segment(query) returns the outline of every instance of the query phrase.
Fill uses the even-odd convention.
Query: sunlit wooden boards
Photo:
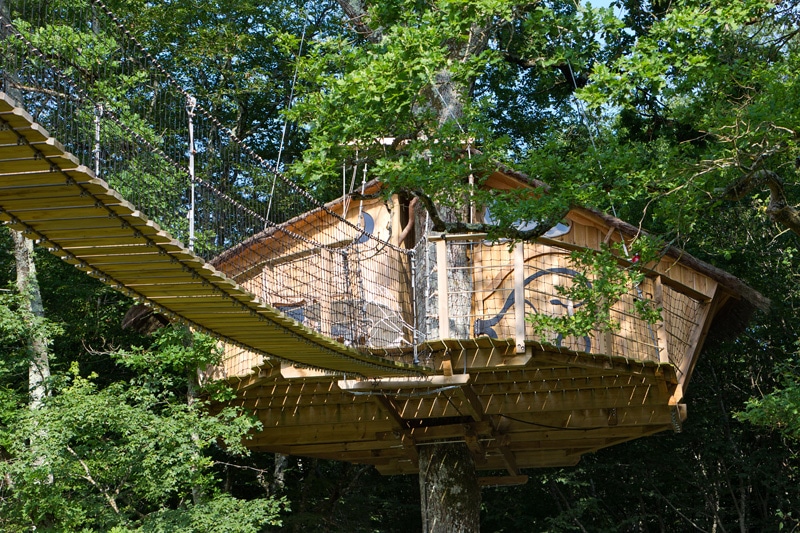
[[[302,326],[260,301],[184,247],[94,175],[6,95],[0,92],[0,220],[13,229],[20,231],[69,263],[110,285],[156,307],[161,311],[214,334],[229,343],[242,346],[259,354],[273,356],[305,366],[362,376],[419,374],[423,369],[356,351]]]
[[[583,455],[618,443],[667,430],[679,430],[685,413],[674,404],[678,381],[672,365],[610,358],[601,361],[592,355],[544,346],[528,345],[525,359],[514,355],[514,340],[481,339],[466,341],[437,341],[425,346],[429,364],[439,369],[444,358],[465,362],[466,366],[453,365],[454,374],[420,377],[355,380],[297,371],[290,367],[271,367],[233,383],[238,388],[235,403],[255,413],[264,427],[246,443],[252,449],[280,453],[371,464],[384,474],[415,473],[418,448],[440,441],[464,441],[470,449],[478,469],[506,471],[510,477],[518,476],[522,468],[574,465]],[[484,362],[493,360],[489,352],[509,354],[504,365],[484,366]]]

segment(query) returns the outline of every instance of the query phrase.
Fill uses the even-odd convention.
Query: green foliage
[[[187,503],[184,508],[175,510],[161,510],[147,517],[140,527],[129,527],[115,526],[110,533],[168,533],[179,531],[190,533],[257,533],[264,530],[264,526],[282,526],[282,521],[277,517],[282,513],[290,511],[286,498],[249,500],[240,500],[223,493],[216,495],[208,501],[197,505]]]
[[[241,528],[229,531],[256,531],[254,524],[273,523],[285,502],[268,501],[241,502],[222,494],[196,507],[185,504],[186,499],[198,488],[213,494],[216,478],[209,452],[222,445],[228,454],[247,454],[242,442],[243,436],[258,424],[231,408],[209,416],[203,402],[187,403],[168,390],[158,388],[146,375],[129,383],[117,382],[100,389],[92,376],[82,378],[75,364],[70,375],[64,377],[40,410],[18,410],[11,425],[4,428],[4,438],[10,458],[0,466],[1,473],[13,482],[0,502],[5,519],[4,530],[11,530],[24,524],[36,524],[40,530],[106,530],[114,526],[143,527],[147,530],[146,525],[186,520],[198,531],[208,531],[204,523],[228,515],[242,518]],[[36,435],[34,447],[28,444],[29,435]],[[206,513],[224,513],[216,518]]]
[[[723,189],[747,173],[760,168],[773,169],[787,181],[796,182],[794,163],[797,153],[794,138],[798,120],[795,78],[787,73],[795,69],[799,58],[791,21],[797,7],[794,2],[776,3],[756,0],[744,2],[676,2],[648,27],[628,52],[612,62],[595,64],[591,82],[578,94],[596,112],[606,114],[611,121],[606,123],[615,137],[606,139],[601,150],[613,153],[651,152],[649,157],[627,158],[627,171],[620,167],[616,173],[627,174],[638,202],[647,202],[662,229],[689,239],[699,218],[706,216]]]
[[[737,419],[759,426],[777,431],[790,439],[800,440],[800,373],[796,359],[779,365],[778,370],[777,387],[771,392],[757,398],[750,398],[745,405],[745,410],[736,414]]]
[[[567,336],[583,337],[595,331],[603,332],[619,330],[619,324],[612,316],[612,308],[624,294],[634,293],[645,278],[643,267],[658,257],[660,247],[656,241],[641,236],[632,244],[630,252],[619,245],[612,247],[603,245],[599,251],[589,250],[580,250],[570,253],[571,266],[578,272],[570,286],[556,286],[559,296],[576,303],[574,313],[555,316],[540,314],[529,314],[526,319],[533,323],[536,334],[540,336],[551,331]],[[638,295],[634,298],[635,310],[638,317],[652,324],[661,319],[661,309],[655,308],[651,300]]]
[[[301,66],[303,80],[309,89],[302,92],[290,116],[310,129],[311,146],[293,168],[293,172],[321,194],[335,195],[334,185],[344,163],[361,167],[365,164],[393,190],[423,190],[445,205],[453,206],[466,190],[464,179],[471,169],[477,173],[489,163],[485,156],[469,160],[452,156],[463,153],[468,139],[479,139],[484,153],[496,155],[492,140],[476,109],[460,105],[448,111],[451,97],[443,94],[441,76],[460,86],[467,86],[483,67],[497,62],[497,52],[487,49],[475,54],[465,54],[462,61],[453,61],[454,50],[467,46],[471,25],[507,16],[511,5],[506,2],[453,2],[438,2],[435,9],[415,10],[415,6],[395,4],[377,6],[370,11],[370,20],[379,25],[384,20],[396,21],[386,28],[381,42],[355,47],[343,39],[332,38],[315,43],[312,53]],[[396,141],[391,148],[381,141],[388,139]]]
[[[135,347],[130,350],[114,354],[115,358],[123,365],[133,369],[140,373],[149,372],[169,373],[179,375],[183,375],[195,369],[219,363],[222,355],[218,341],[207,335],[192,331],[181,325],[171,325],[154,332],[154,341],[152,347]]]
[[[29,339],[36,337],[45,338],[52,338],[63,333],[63,327],[45,318],[33,315],[25,304],[25,298],[17,292],[15,288],[9,288],[0,292],[0,351],[4,356],[0,361],[0,365],[7,364],[22,364],[27,365]]]

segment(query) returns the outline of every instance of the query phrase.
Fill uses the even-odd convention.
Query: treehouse
[[[487,240],[484,234],[449,235],[431,232],[423,211],[397,197],[360,199],[349,196],[259,234],[215,259],[213,266],[302,326],[369,354],[416,365],[418,376],[389,375],[371,379],[296,366],[228,345],[215,377],[225,377],[238,392],[234,403],[254,411],[264,426],[247,444],[255,450],[371,464],[384,474],[416,473],[418,447],[444,441],[465,441],[479,470],[507,471],[507,476],[482,479],[484,484],[524,483],[523,468],[574,465],[584,453],[666,430],[679,431],[687,413],[683,398],[704,341],[710,336],[736,334],[754,309],[768,305],[759,294],[726,273],[673,248],[643,268],[646,277],[611,305],[610,318],[618,327],[569,336],[537,329],[527,317],[537,314],[558,317],[575,313],[584,302],[571,299],[563,289],[578,283],[592,283],[570,259],[573,251],[631,242],[638,229],[615,218],[578,207],[536,241],[517,245]],[[531,188],[536,184],[513,172],[497,171],[485,182],[489,188]],[[657,320],[647,321],[637,309],[644,302],[661,311]],[[637,260],[619,254],[619,269]],[[298,236],[319,246],[297,248]],[[379,185],[372,182],[363,193],[377,192]]]

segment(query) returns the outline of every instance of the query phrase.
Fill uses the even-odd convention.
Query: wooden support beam
[[[561,379],[549,381],[522,381],[515,383],[487,383],[477,382],[471,386],[478,396],[483,398],[494,395],[526,393],[551,393],[573,391],[594,391],[620,388],[647,387],[656,385],[659,380],[643,376],[623,375],[599,376],[588,378]],[[664,397],[668,397],[665,392]]]
[[[295,379],[320,378],[330,378],[332,374],[330,371],[323,371],[323,370],[307,368],[287,363],[282,363],[280,369],[280,374],[283,378],[292,380]]]
[[[462,398],[462,406],[464,406],[469,415],[476,421],[482,421],[484,417],[484,407],[474,389],[468,384],[456,389],[456,394]]]
[[[491,436],[493,430],[488,422],[479,422],[480,423],[434,425],[421,427],[415,427],[409,430],[409,435],[418,443],[464,438],[469,430],[480,436]],[[375,433],[377,439],[397,439],[395,433],[383,433],[379,431]]]
[[[292,445],[336,443],[387,439],[396,441],[396,425],[386,417],[380,420],[366,422],[330,422],[326,424],[307,426],[303,425],[285,426],[277,424],[266,427],[262,431],[245,441],[249,447],[252,445],[268,451],[282,445]]]
[[[502,414],[543,413],[598,408],[651,406],[665,405],[667,398],[658,398],[656,386],[635,386],[592,390],[566,390],[558,392],[496,394],[480,397],[485,414]],[[398,402],[403,418],[409,419],[460,416],[466,415],[471,407],[468,402],[456,396],[449,399],[440,397],[419,397],[407,398]]]
[[[416,440],[414,438],[409,432],[402,432],[400,439],[404,449],[412,464],[418,467],[419,463],[419,457]]]
[[[513,346],[507,349],[491,346],[487,348],[465,348],[458,350],[453,350],[451,354],[451,363],[454,368],[466,368],[468,372],[474,369],[517,367],[521,368],[526,366],[530,362],[533,349],[529,348],[518,354]]]
[[[340,380],[336,383],[340,389],[344,391],[357,392],[369,392],[382,391],[388,393],[395,390],[424,389],[428,388],[455,387],[463,386],[469,382],[470,378],[470,374],[460,374],[454,375],[441,375],[420,377],[396,378],[389,378],[383,379],[379,378],[366,380]]]
[[[481,466],[487,464],[487,455],[486,448],[480,440],[478,435],[474,428],[471,428],[466,431],[464,438],[465,438],[465,442],[475,462],[476,466]]]
[[[524,292],[525,278],[525,246],[521,243],[517,243],[514,247],[513,258],[514,256],[514,296],[515,300],[514,309],[516,354],[525,354],[526,350],[525,317],[525,296]]]
[[[500,453],[507,470],[511,476],[519,476],[519,468],[517,464],[515,455],[508,446],[508,436],[503,437],[498,439],[498,450]]]
[[[680,383],[684,388],[687,387],[698,356],[712,321],[711,318],[716,311],[721,308],[728,296],[723,294],[718,294],[719,290],[719,286],[715,283],[714,290],[714,298],[711,302],[702,304],[695,321],[700,326],[695,328],[688,340],[688,349],[679,367],[679,377]]]
[[[389,419],[394,425],[396,429],[403,431],[409,428],[407,421],[403,419],[397,406],[392,399],[384,395],[374,395],[374,398],[387,414]]]
[[[448,377],[453,376],[453,367],[449,352],[445,352],[442,358],[441,366],[441,370],[444,376]]]
[[[602,386],[642,385],[654,383],[657,377],[663,379],[662,374],[655,374],[656,367],[652,366],[652,372],[643,371],[627,372],[628,368],[599,369],[590,367],[583,367],[541,366],[518,370],[501,370],[493,372],[482,372],[473,374],[473,384],[477,390],[483,385],[514,385],[527,388],[527,384],[548,383],[547,390],[556,390],[576,388],[595,388]]]
[[[566,351],[559,353],[546,350],[540,351],[536,350],[531,365],[546,367],[568,367],[599,370],[601,374],[613,375],[618,374],[627,374],[655,376],[657,371],[666,373],[666,369],[657,370],[659,363],[651,361],[640,361],[621,357],[581,353]]]
[[[510,476],[506,476],[478,477],[478,484],[483,488],[513,486],[523,485],[527,483],[529,479],[527,475],[514,475]]]
[[[663,364],[670,363],[667,332],[663,315],[655,325],[657,339],[659,358],[659,362]],[[656,276],[654,280],[654,295],[653,302],[657,309],[663,308],[664,302],[663,291],[662,276]]]

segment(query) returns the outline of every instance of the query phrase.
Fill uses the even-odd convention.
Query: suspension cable
[[[300,59],[301,59],[305,40],[308,20],[304,18],[304,23],[295,67],[291,84],[289,98],[286,111],[288,112],[291,108],[293,103],[295,87],[298,76]],[[281,165],[282,152],[283,152],[288,124],[288,116],[285,116],[276,162],[275,168],[279,169]],[[268,219],[271,211],[277,177],[274,173],[273,178],[266,215]]]

